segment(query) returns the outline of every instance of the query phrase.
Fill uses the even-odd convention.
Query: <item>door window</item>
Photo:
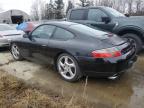
[[[90,9],[88,15],[88,20],[90,20],[98,22],[102,22],[102,17],[107,17],[107,16],[102,10],[96,9]]]
[[[85,10],[80,9],[78,10],[74,10],[72,11],[70,16],[70,20],[84,20],[84,18]]]
[[[41,38],[46,39],[50,37],[52,36],[50,35],[52,35],[55,28],[55,26],[49,25],[43,25],[37,28],[37,29],[32,32],[32,37],[35,38]]]
[[[54,39],[63,40],[68,40],[73,38],[75,36],[70,32],[61,28],[57,28],[55,33],[54,34],[52,38]]]

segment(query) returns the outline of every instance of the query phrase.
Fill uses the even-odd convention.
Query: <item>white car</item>
[[[24,34],[24,32],[19,30],[17,30],[13,27],[7,24],[0,24],[0,47],[4,47],[9,46],[10,41],[23,36]]]

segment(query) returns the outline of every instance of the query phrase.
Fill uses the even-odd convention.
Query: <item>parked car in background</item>
[[[9,46],[9,44],[11,40],[19,38],[23,36],[24,32],[19,30],[17,30],[13,27],[7,24],[0,24],[0,47],[5,47]]]
[[[102,77],[111,79],[115,79],[127,69],[131,67],[136,60],[137,59],[136,54],[135,46],[133,42],[128,40],[124,40],[120,38],[113,34],[110,34],[106,32],[99,31],[81,24],[74,23],[70,22],[61,21],[55,22],[57,21],[53,21],[41,25],[34,29],[29,35],[25,34],[23,38],[15,40],[11,42],[11,51],[12,55],[15,60],[21,60],[24,58],[34,61],[53,64],[56,68],[58,72],[62,77],[64,79],[71,82],[76,81],[82,77],[83,76],[91,76]]]
[[[70,10],[67,16],[67,20],[70,21],[79,23],[84,24],[90,27],[94,27],[93,28],[114,33],[124,38],[127,38],[134,41],[136,44],[136,46],[137,52],[143,49],[144,47],[144,16],[134,17],[127,17],[123,14],[112,8],[103,6],[98,6],[100,7],[91,7],[79,8]]]

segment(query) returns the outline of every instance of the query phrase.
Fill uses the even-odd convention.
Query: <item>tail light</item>
[[[121,52],[121,51],[114,47],[110,48],[100,50],[96,50],[92,52],[92,56],[95,58],[107,58],[118,57],[122,55]]]

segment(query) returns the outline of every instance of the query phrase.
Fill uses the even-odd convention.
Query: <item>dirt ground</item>
[[[72,101],[71,98],[68,100],[64,97],[63,96],[58,94],[51,91],[47,92],[37,87],[24,82],[24,81],[17,78],[13,76],[8,74],[9,73],[3,72],[1,69],[0,74],[0,108],[86,108],[90,106],[86,104],[81,105],[83,104],[77,103],[80,101]],[[85,103],[84,99],[83,102]],[[91,105],[90,105],[91,107],[93,106]]]
[[[139,57],[137,62],[132,69],[128,70],[120,79],[114,81],[110,80],[103,79],[89,78],[87,80],[84,78],[79,81],[80,82],[74,83],[70,83],[62,80],[55,70],[50,66],[45,66],[31,62],[25,60],[23,61],[14,61],[11,55],[8,51],[0,51],[0,70],[5,72],[22,80],[26,83],[30,85],[35,85],[42,90],[43,90],[47,91],[44,93],[49,93],[50,90],[54,93],[58,94],[63,97],[66,97],[66,100],[69,100],[72,104],[72,101],[77,100],[81,101],[82,99],[87,100],[83,103],[86,104],[92,103],[94,106],[94,108],[144,108],[144,53],[142,53]],[[82,102],[81,105],[83,104]]]

